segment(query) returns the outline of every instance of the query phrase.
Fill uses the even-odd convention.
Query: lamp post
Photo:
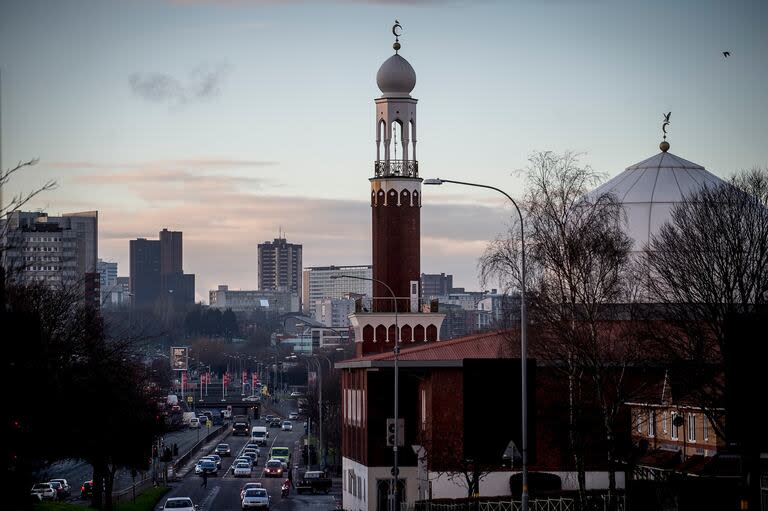
[[[385,287],[390,294],[393,302],[395,324],[394,355],[394,426],[393,459],[393,468],[392,472],[393,476],[392,493],[393,496],[390,508],[393,511],[398,511],[398,500],[399,496],[398,485],[399,469],[398,464],[399,424],[399,363],[399,332],[397,310],[397,298],[390,286],[378,279],[351,275],[337,275],[330,275],[331,279],[347,278],[351,279],[364,280],[378,283]]]
[[[520,220],[521,244],[521,338],[521,385],[522,391],[521,404],[522,427],[521,431],[522,479],[521,507],[523,511],[527,511],[529,503],[528,478],[528,430],[527,361],[527,322],[526,299],[526,269],[525,238],[524,220],[520,208],[514,199],[501,189],[492,186],[474,183],[435,178],[423,180],[425,185],[441,185],[445,183],[450,183],[488,189],[499,192],[512,202]]]

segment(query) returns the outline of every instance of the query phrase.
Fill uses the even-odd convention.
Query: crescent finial
[[[394,24],[392,28],[392,32],[396,39],[393,45],[394,50],[395,49],[396,53],[398,52],[401,46],[399,42],[399,36],[402,35],[402,27],[397,19],[396,19]]]

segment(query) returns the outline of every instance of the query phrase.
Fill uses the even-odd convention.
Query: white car
[[[238,462],[234,469],[234,477],[250,477],[252,473],[252,467],[251,463],[245,462]]]
[[[282,431],[292,431],[293,428],[292,423],[293,422],[287,421],[283,421],[282,424]]]
[[[243,510],[250,508],[260,508],[269,509],[270,499],[266,489],[260,488],[252,488],[246,490],[241,502],[241,506]]]
[[[201,424],[199,419],[195,417],[194,417],[190,419],[189,426],[191,428],[200,428]]]
[[[299,417],[299,413],[295,411],[294,412],[290,412],[288,418],[292,420],[297,420]]]
[[[302,395],[302,393],[297,391],[293,391],[292,393],[291,391],[290,397],[301,397]]]
[[[197,508],[189,497],[175,497],[173,498],[168,498],[161,509],[164,511],[173,509],[175,511],[196,511]]]
[[[38,483],[33,486],[30,493],[32,495],[39,495],[42,499],[49,500],[55,500],[57,496],[57,493],[53,486],[47,482],[45,483]]]
[[[262,483],[254,482],[250,482],[245,484],[241,490],[240,495],[240,500],[242,501],[245,495],[245,492],[249,489],[259,488],[263,488]]]

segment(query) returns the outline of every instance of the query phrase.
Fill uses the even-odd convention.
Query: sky
[[[54,213],[99,210],[99,257],[119,263],[119,275],[128,275],[130,238],[156,238],[162,228],[184,231],[184,272],[196,274],[197,299],[207,300],[208,291],[223,283],[238,289],[257,289],[257,245],[284,233],[289,242],[303,244],[303,266],[371,263],[369,190],[375,156],[376,70],[393,52],[392,25],[397,18],[403,27],[401,54],[417,73],[419,171],[422,177],[470,180],[502,188],[514,197],[522,197],[525,185],[519,173],[534,151],[578,152],[581,162],[610,177],[658,152],[663,112],[671,112],[670,151],[724,178],[741,169],[768,165],[768,2],[757,0],[537,0],[479,1],[401,0],[278,1],[270,0],[0,0],[0,71],[2,75],[2,167],[37,156],[39,163],[16,177],[4,190],[4,197],[32,190],[52,178],[59,184],[24,208]],[[424,188],[422,214],[422,272],[454,274],[454,285],[478,291],[477,261],[489,241],[504,233],[513,210],[501,195],[446,185]]]

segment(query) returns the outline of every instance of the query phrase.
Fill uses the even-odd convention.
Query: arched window
[[[421,325],[417,325],[414,330],[414,335],[415,341],[420,342],[424,341],[425,335],[425,330],[423,326]]]
[[[387,339],[387,330],[385,326],[380,324],[376,328],[376,341],[379,342],[385,342]]]
[[[401,341],[404,342],[411,342],[413,341],[412,334],[412,329],[410,325],[405,325],[401,327]]]
[[[374,339],[374,329],[372,325],[366,325],[363,329],[363,341],[373,341]]]
[[[427,327],[426,333],[426,337],[428,341],[433,342],[437,340],[437,329],[435,325],[431,324]]]
[[[391,325],[388,330],[388,341],[395,342],[397,338],[397,333],[395,325]]]
[[[402,123],[398,120],[392,122],[390,131],[392,139],[392,151],[390,155],[390,160],[402,160],[404,152],[403,151],[403,128]]]

